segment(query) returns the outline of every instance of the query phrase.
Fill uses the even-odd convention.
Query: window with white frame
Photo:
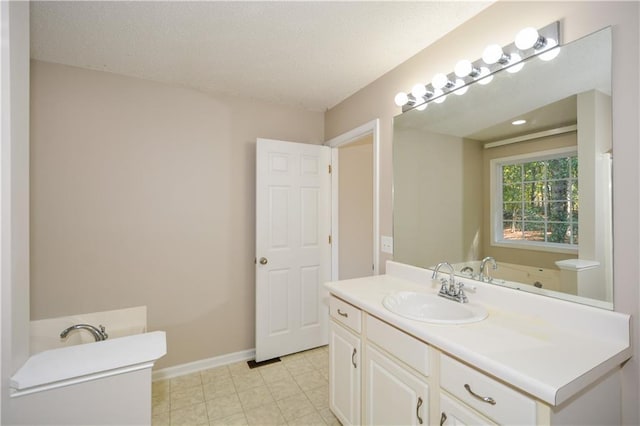
[[[577,249],[579,233],[578,224],[579,205],[578,188],[578,162],[577,151],[567,151],[540,153],[492,160],[492,171],[494,175],[493,203],[493,243],[497,245],[522,245],[542,249]]]

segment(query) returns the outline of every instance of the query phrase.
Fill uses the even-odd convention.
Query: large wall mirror
[[[443,260],[453,264],[457,274],[495,284],[611,309],[613,305],[611,138],[611,29],[607,28],[561,47],[555,59],[546,61],[536,56],[529,58],[518,72],[498,71],[488,84],[472,83],[464,95],[448,94],[443,103],[429,102],[425,110],[412,109],[394,118],[393,150],[394,206],[393,210],[394,260],[421,267],[432,267]]]

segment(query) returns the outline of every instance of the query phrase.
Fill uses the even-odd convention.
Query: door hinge
[[[332,237],[330,234],[328,237],[328,243],[331,244],[332,244]]]
[[[332,172],[332,166],[330,163],[328,166],[328,173],[331,174]]]

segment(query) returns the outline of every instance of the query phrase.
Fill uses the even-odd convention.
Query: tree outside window
[[[574,153],[553,158],[535,159],[509,163],[503,162],[499,164],[499,175],[501,179],[502,198],[500,215],[502,220],[502,241],[518,241],[578,246],[578,219],[579,209],[578,186],[578,156]]]

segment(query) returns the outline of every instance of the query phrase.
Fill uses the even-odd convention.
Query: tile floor
[[[327,346],[283,357],[281,362],[250,369],[246,362],[237,363],[153,383],[153,426],[242,425],[341,425],[328,408],[328,350]]]

